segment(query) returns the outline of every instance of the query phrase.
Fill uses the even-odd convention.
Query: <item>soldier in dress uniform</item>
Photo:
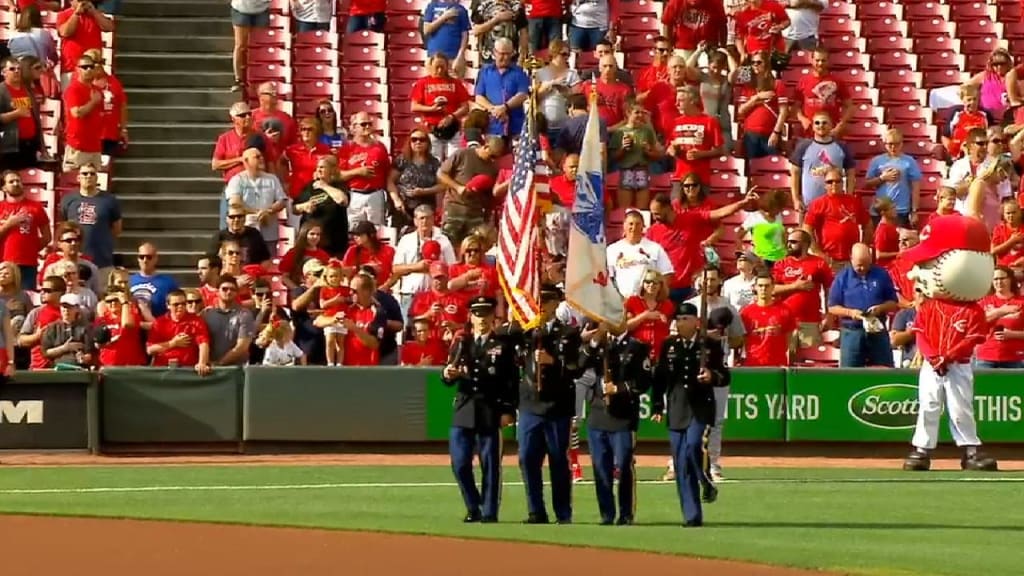
[[[652,420],[658,422],[665,421],[669,430],[672,459],[676,473],[676,483],[686,526],[701,526],[703,522],[700,488],[704,488],[703,500],[711,504],[717,497],[717,489],[711,481],[707,445],[710,430],[714,423],[715,409],[714,386],[727,385],[730,375],[725,365],[723,348],[720,341],[700,334],[697,307],[685,301],[678,306],[675,318],[677,334],[664,341],[655,374],[652,396]],[[702,352],[705,356],[703,368],[701,364]]]
[[[581,352],[582,341],[578,330],[557,319],[555,313],[563,298],[562,291],[554,285],[543,285],[540,292],[540,326],[524,333],[520,342],[521,360],[524,369],[519,389],[519,412],[517,425],[520,467],[526,491],[528,510],[527,524],[547,524],[549,520],[544,502],[542,468],[546,455],[550,474],[552,503],[556,521],[560,524],[572,523],[571,492],[572,480],[569,456],[570,431],[575,410],[575,381],[583,371]]]
[[[583,349],[586,366],[594,368],[598,377],[587,393],[588,411],[588,440],[594,471],[596,492],[602,525],[631,525],[635,519],[635,464],[634,457],[640,406],[640,396],[651,387],[652,377],[649,345],[630,336],[624,330],[619,334],[611,334],[608,324],[601,324]],[[618,517],[616,522],[616,504],[613,488],[615,470],[619,470]]]
[[[512,425],[515,420],[515,406],[519,371],[516,361],[514,345],[494,332],[496,300],[481,295],[469,302],[471,328],[458,335],[453,341],[448,361],[442,372],[444,384],[457,387],[449,447],[453,471],[468,511],[464,522],[497,522],[501,491],[502,427]],[[473,470],[474,448],[478,451],[482,472],[482,487],[477,488]]]

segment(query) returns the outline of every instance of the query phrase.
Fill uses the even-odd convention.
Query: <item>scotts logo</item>
[[[883,384],[868,388],[851,397],[848,403],[849,412],[854,418],[871,427],[896,430],[913,428],[916,423],[919,404],[917,387],[905,384]]]

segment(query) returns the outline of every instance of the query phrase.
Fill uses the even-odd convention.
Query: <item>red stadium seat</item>
[[[649,0],[637,0],[630,2],[622,2],[620,5],[620,14],[625,15],[633,15],[656,14],[659,10],[660,6],[656,3]]]
[[[938,1],[925,1],[905,5],[904,17],[909,21],[930,20],[949,20],[950,16],[948,6]]]
[[[353,99],[345,98],[343,102],[345,109],[345,114],[350,115],[362,111],[378,117],[384,117],[387,110],[387,105],[378,100],[353,98]]]
[[[340,99],[340,91],[338,83],[328,80],[313,80],[295,84],[294,92],[296,100],[315,100],[328,99],[335,101]],[[346,84],[344,89],[348,89],[349,84]]]
[[[402,46],[407,46],[420,47],[424,44],[422,38],[418,30],[414,29],[413,30],[395,31],[388,35],[389,46],[397,47]]]
[[[385,31],[389,34],[396,32],[403,32],[411,30],[417,30],[419,26],[420,16],[418,13],[402,13],[400,14],[393,14],[388,16],[385,26]]]
[[[32,168],[20,171],[23,186],[49,189],[53,189],[55,185],[54,173],[36,168]]]
[[[789,173],[789,161],[783,156],[767,156],[748,160],[748,175],[783,173]]]
[[[259,64],[277,64],[283,66],[288,66],[291,62],[291,51],[285,48],[274,46],[252,46],[248,52],[248,60],[250,64],[254,63]]]
[[[881,138],[867,140],[851,139],[846,142],[849,149],[855,158],[870,158],[884,152]]]
[[[829,65],[830,69],[867,68],[869,63],[868,59],[865,54],[858,51],[848,50],[849,51],[834,52],[829,55]]]
[[[900,4],[884,1],[881,2],[858,2],[856,5],[857,17],[862,21],[869,21],[889,17],[898,19],[903,17],[903,10]]]
[[[903,51],[888,52],[873,54],[870,57],[870,69],[876,71],[894,69],[913,69],[917,63],[917,59],[916,55]]]
[[[960,54],[946,51],[948,52],[935,53],[927,54],[920,56],[919,61],[918,70],[923,72],[933,70],[948,70],[946,69],[958,70],[963,66],[964,60]]]
[[[837,367],[839,362],[840,352],[839,348],[828,345],[817,346],[819,347],[800,348],[797,350],[796,357],[794,364],[799,366],[824,367]]]
[[[933,53],[954,52],[959,52],[961,43],[959,39],[952,38],[939,35],[941,36],[924,36],[913,39],[914,52],[920,55]]]
[[[952,36],[956,27],[954,24],[943,18],[937,17],[917,20],[910,20],[908,23],[909,34],[913,37],[936,36]]]
[[[311,65],[298,65],[293,68],[293,76],[295,80],[296,88],[297,93],[300,84],[309,81],[317,81],[328,82],[336,84],[340,82],[340,72],[338,68],[327,65],[319,64],[313,64]]]
[[[902,102],[888,104],[885,110],[885,114],[883,120],[888,124],[904,124],[912,122],[920,122],[926,124],[932,123],[933,116],[930,109],[922,107],[916,104],[910,104]]]
[[[864,120],[866,121],[852,122],[848,124],[844,138],[848,140],[869,140],[881,137],[882,129],[877,121]]]
[[[945,173],[944,165],[943,167],[939,161],[933,158],[918,159],[918,161],[922,174],[929,175],[941,175]]]
[[[407,102],[411,101],[411,94],[413,85],[410,81],[405,83],[396,83],[389,85],[389,94],[390,100],[397,102]]]
[[[422,65],[426,60],[426,50],[421,47],[405,46],[406,47],[392,48],[387,51],[388,64],[400,63],[407,64],[417,64]]]
[[[990,18],[990,13],[988,4],[984,2],[971,1],[973,2],[950,2],[951,16],[952,20],[958,22],[967,20],[984,19]]]
[[[348,79],[384,81],[387,69],[368,64],[358,65],[342,66],[342,74],[344,78]]]
[[[915,103],[921,105],[925,104],[924,99],[926,96],[925,92],[910,85],[895,85],[891,86],[884,86],[879,88],[879,102],[884,106],[889,106],[893,104],[903,105],[906,103]]]
[[[285,33],[278,29],[268,28],[253,28],[250,32],[250,39],[249,44],[250,48],[259,46],[270,47],[289,48],[291,43],[291,38],[290,34]]]
[[[712,171],[721,171],[741,174],[743,170],[743,161],[731,155],[725,155],[711,159],[711,167]]]
[[[278,64],[250,64],[246,70],[250,84],[255,84],[269,81],[273,81],[287,84],[291,82],[290,74],[291,68]]]
[[[330,66],[338,66],[338,51],[332,47],[326,46],[306,46],[296,46],[293,50],[293,54],[294,62],[299,65],[314,64],[322,64]]]
[[[646,30],[648,31],[634,31],[622,37],[621,48],[624,52],[630,53],[637,52],[647,52],[652,44],[652,40],[658,35],[657,31]]]
[[[881,70],[874,73],[875,86],[898,86],[900,85],[919,86],[922,79],[921,73],[900,69],[892,70]]]
[[[834,0],[829,2],[821,14],[826,17],[839,17],[856,18],[856,7],[853,3],[839,0]]]
[[[758,187],[760,192],[763,193],[769,190],[782,189],[788,189],[791,187],[790,174],[783,172],[776,172],[772,173],[767,173],[748,176],[747,180],[749,185]]]
[[[391,118],[392,131],[396,134],[408,134],[414,129],[422,124],[422,118],[418,116],[410,115],[404,113],[400,115],[396,113]]]
[[[978,37],[996,37],[998,33],[997,29],[997,25],[987,18],[974,19],[962,21],[956,24],[957,35],[961,38]]]
[[[821,38],[821,43],[831,52],[850,50],[860,50],[859,37],[852,34],[837,34]],[[810,63],[810,58],[808,54],[807,62]]]
[[[823,15],[819,24],[819,37],[825,37],[833,35],[852,34],[859,35],[861,28],[860,23],[853,19],[847,17],[829,18]]]
[[[961,84],[966,79],[965,74],[958,70],[934,70],[932,71],[926,71],[922,72],[922,87],[926,89],[930,89],[957,84]]]
[[[384,52],[376,47],[370,46],[346,45],[342,49],[340,59],[342,63],[347,64],[355,63],[362,64],[371,64],[382,65],[384,58]]]
[[[938,141],[935,125],[928,125],[918,121],[914,122],[895,124],[894,127],[899,128],[903,133],[905,140],[925,140],[932,143]]]
[[[870,25],[866,25],[862,28],[864,37],[869,38],[876,36],[907,35],[907,26],[906,22],[900,19],[890,18],[882,18],[884,19],[873,20]]]
[[[910,51],[912,45],[911,40],[902,36],[893,35],[891,36],[880,36],[867,39],[867,53],[872,54],[895,51]]]
[[[406,13],[421,14],[428,3],[428,0],[388,0],[387,7],[387,12],[390,14],[402,14]]]
[[[849,86],[853,86],[857,85],[868,86],[874,85],[875,81],[875,73],[870,71],[866,71],[860,68],[849,68],[845,70],[831,70],[831,75],[840,81],[845,83]]]
[[[853,110],[852,121],[871,121],[878,122],[881,118],[881,114],[879,109],[868,103],[861,103],[853,106]]]
[[[312,31],[299,33],[294,36],[294,47],[304,47],[317,46],[327,48],[332,48],[336,49],[339,45],[339,39],[337,34],[323,31]]]
[[[352,34],[347,34],[342,38],[346,46],[364,46],[382,48],[384,45],[383,36],[367,30],[363,30]]]
[[[710,184],[711,190],[717,192],[740,192],[746,187],[746,179],[734,173],[728,172],[712,173]]]
[[[627,34],[635,34],[645,32],[658,32],[660,25],[659,19],[655,16],[633,16],[629,18],[625,18],[620,20],[623,32]]]

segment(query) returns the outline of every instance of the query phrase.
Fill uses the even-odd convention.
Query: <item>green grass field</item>
[[[618,548],[733,559],[872,575],[1017,575],[1024,571],[1024,474],[906,473],[880,470],[730,469],[718,502],[705,508],[706,529],[684,531],[674,485],[654,481],[662,470],[640,469],[638,526],[599,527],[592,484],[578,484],[574,490],[575,526],[526,526],[519,523],[525,515],[524,495],[517,469],[507,467],[500,525],[463,525],[461,500],[447,467],[276,467],[272,466],[11,468],[0,471],[0,513],[15,513],[167,519],[415,533]]]

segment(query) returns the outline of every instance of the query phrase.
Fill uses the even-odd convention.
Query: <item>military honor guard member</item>
[[[464,500],[467,511],[465,522],[497,522],[501,491],[502,427],[512,425],[515,420],[515,409],[519,372],[514,344],[494,332],[496,300],[482,296],[469,301],[471,329],[464,331],[454,339],[442,374],[444,384],[457,387],[449,446],[452,468]],[[474,449],[478,453],[482,470],[482,485],[478,490],[473,470]]]
[[[527,495],[528,516],[525,522],[531,524],[547,524],[549,520],[544,501],[542,467],[546,456],[548,461],[553,509],[556,521],[561,524],[572,523],[571,491],[572,479],[568,454],[572,421],[575,411],[575,381],[583,371],[581,352],[582,341],[578,330],[557,319],[555,313],[563,298],[562,291],[554,285],[543,285],[540,292],[541,325],[524,333],[520,345],[523,374],[519,387],[518,421],[517,426],[520,468]]]
[[[704,488],[703,500],[709,503],[717,499],[717,489],[711,481],[707,446],[709,434],[715,420],[715,406],[714,387],[728,384],[730,374],[725,365],[723,348],[720,341],[701,333],[697,306],[684,302],[678,306],[675,316],[677,334],[669,337],[663,344],[654,376],[652,396],[652,421],[666,422],[669,432],[673,464],[676,471],[676,483],[686,527],[704,525],[700,489]]]
[[[587,420],[589,448],[593,464],[596,492],[602,525],[631,525],[636,518],[635,495],[636,485],[634,457],[640,407],[640,396],[651,388],[652,370],[649,345],[625,333],[612,334],[605,323],[594,332],[590,341],[582,347],[586,366],[594,368],[598,377],[587,392],[588,412]],[[615,470],[619,470],[618,505],[618,517],[616,521],[616,502],[613,486]]]

